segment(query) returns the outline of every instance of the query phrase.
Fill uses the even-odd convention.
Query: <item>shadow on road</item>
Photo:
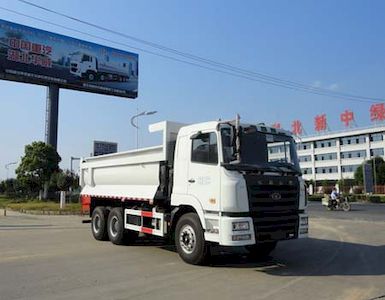
[[[339,241],[309,238],[304,240],[285,242],[278,246],[276,250],[271,253],[271,256],[265,259],[256,260],[244,255],[221,255],[213,258],[212,267],[255,268],[260,272],[276,276],[320,276],[343,275],[359,276],[368,275],[385,275],[385,245],[376,246]]]
[[[310,238],[301,240],[281,242],[269,257],[258,259],[248,255],[247,251],[242,248],[212,247],[212,257],[209,266],[216,268],[255,268],[257,272],[263,272],[270,275],[279,276],[321,276],[344,275],[358,276],[369,275],[385,275],[385,245],[377,246],[340,241]],[[139,239],[133,246],[154,246],[164,250],[175,252],[175,246],[164,242],[160,239]]]

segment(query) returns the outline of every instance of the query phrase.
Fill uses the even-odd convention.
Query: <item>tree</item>
[[[25,155],[21,158],[21,162],[16,170],[17,178],[24,190],[30,194],[34,194],[43,188],[45,183],[49,181],[53,173],[58,172],[60,167],[58,165],[61,160],[61,158],[54,148],[50,145],[45,144],[44,142],[39,141],[25,146]],[[48,196],[45,190],[45,198]]]
[[[373,171],[373,177],[375,171],[376,184],[379,185],[384,185],[385,183],[385,162],[383,158],[381,157],[376,157],[366,161],[357,168],[354,174],[354,177],[357,184],[362,185],[363,185],[363,165],[364,163],[368,163],[372,165]]]
[[[13,178],[9,179],[7,179],[0,182],[0,193],[10,197],[14,197],[18,195],[19,193],[20,188],[19,184],[17,180]]]
[[[51,183],[50,181],[51,186],[58,190],[63,191],[69,191],[70,187],[72,190],[76,189],[78,186],[78,176],[72,173],[68,170],[67,171],[63,171],[55,172],[51,177]]]

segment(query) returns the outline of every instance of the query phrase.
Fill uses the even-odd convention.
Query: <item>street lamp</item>
[[[6,173],[6,177],[8,180],[9,176],[9,166],[17,164],[17,162],[11,162],[5,165]]]
[[[136,147],[138,150],[139,142],[139,129],[138,122],[134,123],[134,120],[141,116],[150,115],[156,114],[158,112],[156,111],[152,111],[146,112],[148,111],[144,111],[142,112],[137,114],[132,117],[130,121],[132,126],[136,128]]]
[[[80,160],[80,158],[76,157],[72,157],[71,155],[70,160],[70,168],[71,176],[74,172],[73,171],[73,161],[76,160]]]

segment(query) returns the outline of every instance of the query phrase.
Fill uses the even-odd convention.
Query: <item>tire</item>
[[[126,245],[132,243],[138,237],[138,233],[134,231],[124,229],[124,217],[122,208],[114,207],[110,212],[108,216],[107,227],[108,238],[113,244],[118,245]]]
[[[124,236],[124,229],[123,210],[120,208],[113,208],[110,212],[108,216],[107,226],[107,230],[109,239],[113,244],[120,245],[124,244],[125,241]]]
[[[251,256],[257,258],[264,258],[268,256],[276,247],[277,243],[277,241],[273,241],[275,242],[267,242],[253,245],[247,246],[246,247],[250,255]]]
[[[350,211],[351,207],[349,203],[347,202],[343,202],[341,205],[341,206],[343,210],[343,211],[348,212],[346,211]]]
[[[188,213],[180,217],[176,225],[175,236],[175,242],[177,251],[180,257],[187,263],[195,265],[202,265],[208,262],[210,255],[209,247],[208,243],[204,239],[204,233],[198,215],[194,213]]]
[[[92,214],[91,221],[91,230],[93,235],[96,240],[107,240],[108,238],[106,223],[107,219],[108,211],[106,208],[102,207],[99,206],[94,209]]]
[[[94,81],[96,76],[95,75],[93,72],[88,72],[87,75],[87,79],[90,81]]]
[[[102,73],[100,76],[100,81],[104,81],[105,79],[105,77]]]

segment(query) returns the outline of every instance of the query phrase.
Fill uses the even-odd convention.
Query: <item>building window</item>
[[[370,149],[370,153],[371,157],[384,156],[384,148],[377,148],[373,149]]]
[[[315,155],[315,159],[316,161],[333,160],[337,159],[337,153],[326,153],[328,154],[323,154]]]
[[[343,166],[342,165],[341,170],[343,173],[355,172],[356,170],[360,165],[345,165],[347,166]]]
[[[306,150],[311,148],[311,144],[309,143],[298,143],[297,146],[297,150]]]
[[[370,140],[371,142],[382,141],[383,139],[383,134],[381,133],[374,133],[376,134],[371,134],[370,136]]]
[[[314,144],[315,148],[320,148],[331,147],[336,146],[336,140],[326,140],[322,141],[316,141]]]
[[[337,166],[333,166],[329,167],[320,167],[315,169],[315,172],[319,174],[321,173],[324,174],[328,174],[337,173],[338,171],[338,170]]]
[[[306,162],[311,161],[311,156],[309,155],[305,155],[303,156],[299,156],[298,158],[299,162]]]
[[[358,150],[356,151],[347,151],[341,152],[341,158],[343,159],[360,158],[365,158],[366,156],[366,150]]]
[[[302,174],[307,175],[312,174],[312,169],[310,168],[302,168],[301,170]]]
[[[342,145],[360,144],[362,144],[366,142],[366,136],[364,135],[359,135],[361,136],[357,136],[347,137],[341,138],[340,143]]]

